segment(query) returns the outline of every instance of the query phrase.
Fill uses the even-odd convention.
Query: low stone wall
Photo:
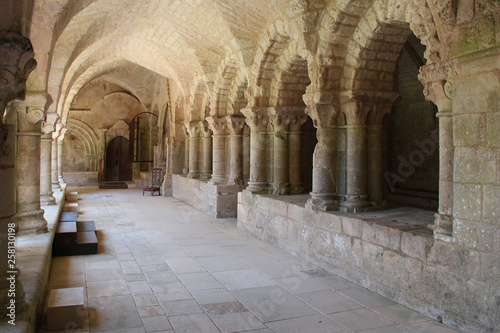
[[[257,237],[296,255],[304,258],[330,271],[382,295],[466,332],[493,332],[492,328],[500,326],[499,296],[497,270],[481,266],[482,254],[460,247],[455,244],[434,240],[432,232],[426,225],[433,222],[433,213],[415,208],[404,208],[385,211],[355,214],[332,212],[316,212],[303,208],[308,196],[284,196],[256,195],[243,190],[238,197],[238,228],[249,232]]]
[[[63,172],[63,177],[65,182],[70,186],[95,186],[99,185],[98,172],[87,171],[89,172]]]
[[[172,196],[211,216],[218,218],[235,218],[237,210],[237,194],[242,188],[238,185],[215,185],[205,180],[195,179],[189,179],[183,175],[172,175]]]
[[[21,271],[19,279],[22,283],[25,294],[25,299],[24,312],[20,311],[16,313],[16,317],[15,326],[10,324],[6,321],[0,322],[0,332],[19,333],[30,333],[39,331],[37,326],[41,323],[46,294],[48,289],[51,265],[52,261],[52,244],[58,220],[64,206],[65,201],[66,185],[64,184],[61,191],[54,191],[53,195],[56,200],[56,205],[46,206],[41,207],[44,211],[44,218],[47,220],[48,232],[42,234],[28,235],[21,235],[16,237],[16,266]]]

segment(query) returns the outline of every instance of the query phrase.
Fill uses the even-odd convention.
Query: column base
[[[212,175],[210,181],[211,184],[216,185],[224,185],[226,184],[226,180],[224,175]]]
[[[227,185],[243,185],[244,183],[242,179],[240,178],[230,178],[227,183]]]
[[[444,241],[449,242],[452,240],[453,223],[453,219],[451,216],[442,214],[437,212],[434,216],[435,216],[434,224],[428,226],[434,230],[434,238]]]
[[[15,268],[8,271],[15,272],[11,274],[9,273],[1,277],[0,290],[0,320],[5,318],[9,320],[18,318],[20,314],[24,312],[24,302],[25,294],[23,286],[19,278],[20,273],[19,269]],[[10,297],[13,296],[12,291],[16,292],[15,293],[15,297]]]
[[[370,210],[370,204],[367,200],[368,195],[346,195],[344,200],[340,205],[340,211],[343,212],[348,212],[352,213],[365,212],[369,210]]]
[[[37,210],[37,211],[18,214],[15,217],[16,224],[18,225],[18,235],[29,234],[35,234],[44,233],[48,231],[47,226],[47,221],[43,218],[44,210]]]
[[[200,175],[200,179],[204,179],[207,180],[211,179],[211,172],[202,172]]]
[[[290,194],[300,194],[304,193],[304,188],[302,183],[291,183],[289,187],[290,189]]]
[[[61,187],[59,182],[53,182],[52,185],[52,190],[55,191],[61,191]]]
[[[182,174],[187,175],[189,173],[189,169],[187,168],[183,168],[182,173]]]
[[[40,195],[40,204],[41,206],[45,206],[56,205],[55,198],[51,195],[55,192],[50,191],[52,192],[42,193]]]
[[[196,172],[191,172],[187,174],[187,178],[190,179],[196,179],[200,178],[200,173],[195,171]]]
[[[249,185],[247,186],[246,191],[248,191],[252,193],[259,194],[267,193],[267,187],[268,183],[266,182],[248,182]]]
[[[290,192],[288,183],[273,183],[273,185],[272,194],[281,195],[288,195]]]
[[[336,193],[318,193],[310,192],[311,198],[309,198],[304,208],[316,211],[335,211],[339,210],[339,206]]]

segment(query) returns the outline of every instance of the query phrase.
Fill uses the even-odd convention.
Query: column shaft
[[[52,152],[51,175],[52,189],[55,190],[60,190],[61,188],[59,183],[58,174],[58,155],[59,157],[57,138],[56,138],[54,139],[53,139],[51,144],[52,148]]]
[[[230,133],[230,171],[228,183],[230,185],[239,185],[243,184],[243,140],[242,133],[245,125],[244,118],[240,117],[227,117],[227,122]]]
[[[40,158],[40,205],[44,206],[49,205],[55,205],[55,198],[51,195],[53,194],[52,187],[52,178],[51,174],[52,168],[51,164],[52,160],[52,134],[46,134],[41,137]]]
[[[383,130],[382,126],[375,125],[369,127],[367,131],[367,141],[369,146],[367,153],[367,181],[369,201],[376,205],[379,208],[383,208],[386,206],[384,198],[383,161],[382,159],[383,155],[383,149],[382,145],[383,137]]]
[[[273,194],[285,195],[289,193],[289,160],[288,147],[288,129],[289,121],[286,116],[278,115],[272,116],[272,122],[274,130],[273,137],[274,146],[273,157]]]
[[[202,168],[200,178],[205,179],[209,179],[211,178],[212,170],[212,139],[211,135],[210,130],[207,129],[207,130],[203,132],[202,143],[203,149],[202,160],[203,160],[202,164]]]
[[[267,166],[266,150],[267,126],[269,122],[269,118],[267,114],[267,110],[263,111],[260,110],[256,111],[250,109],[241,111],[245,114],[247,123],[250,127],[251,131],[250,136],[250,178],[246,190],[255,193],[266,193],[268,184],[266,177],[266,164]]]
[[[226,184],[226,169],[225,165],[226,155],[226,149],[225,145],[227,124],[225,118],[219,117],[208,117],[207,121],[213,133],[212,138],[212,172],[211,183],[216,184]]]
[[[338,205],[336,189],[336,158],[337,132],[336,128],[317,125],[317,136],[318,142],[314,150],[313,165],[313,180],[311,198],[308,200],[307,207],[311,209],[325,211],[338,209]]]
[[[18,124],[16,158],[16,180],[17,196],[16,200],[17,212],[16,219],[20,234],[33,233],[42,233],[47,231],[47,223],[43,216],[44,211],[40,209],[40,156],[41,142],[40,138],[42,134],[41,129],[41,122],[27,121],[27,116],[42,120],[43,111],[39,110],[32,110],[27,113],[26,109],[22,108],[18,112]]]
[[[199,150],[200,138],[196,136],[190,136],[189,139],[189,172],[187,176],[189,178],[199,178],[200,174],[199,167]]]

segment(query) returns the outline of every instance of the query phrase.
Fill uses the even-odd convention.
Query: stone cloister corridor
[[[173,198],[143,196],[139,190],[105,190],[77,188],[82,219],[96,221],[101,247],[97,255],[58,257],[54,259],[50,287],[63,287],[86,286],[87,311],[84,332],[109,331],[130,328],[128,332],[245,332],[334,332],[341,333],[365,331],[372,332],[456,332],[438,322],[358,286],[319,267],[276,248],[236,228],[236,218],[215,219]]]
[[[53,329],[52,317],[71,323],[65,330],[102,331],[187,331],[295,331],[449,332],[500,332],[500,1],[487,0],[0,0],[0,254],[0,332],[34,332]],[[267,315],[258,307],[269,300],[276,309]],[[120,309],[113,311],[104,306],[108,299]],[[61,245],[85,249],[85,256]],[[283,295],[284,305],[271,302]],[[148,298],[157,302],[144,310]],[[286,284],[299,281],[296,290]]]

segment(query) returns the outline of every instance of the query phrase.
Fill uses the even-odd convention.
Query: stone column
[[[61,134],[59,137],[57,141],[58,149],[58,157],[57,164],[58,172],[58,176],[60,184],[64,184],[65,182],[63,176],[63,148],[64,140],[67,129],[63,129],[61,130]]]
[[[189,135],[189,172],[187,178],[193,179],[200,177],[200,164],[199,160],[200,142],[200,128],[201,130],[200,122],[196,121],[186,123],[186,128]]]
[[[31,72],[36,66],[33,49],[29,39],[19,36],[2,36],[0,40],[0,93],[0,223],[0,253],[5,256],[0,262],[0,319],[9,318],[10,310],[6,307],[11,306],[11,302],[15,302],[15,311],[17,315],[24,311],[24,293],[22,284],[19,278],[19,271],[12,262],[8,262],[7,257],[9,248],[14,248],[15,244],[13,242],[16,230],[15,217],[16,212],[15,193],[16,167],[16,152],[15,148],[16,128],[14,124],[4,124],[4,112],[7,104],[16,98],[24,98],[26,80]],[[8,292],[13,281],[16,291],[15,297]]]
[[[51,205],[55,205],[55,198],[51,195],[53,194],[52,187],[52,178],[51,173],[52,169],[51,165],[52,159],[52,137],[51,133],[45,133],[46,129],[42,129],[43,133],[44,133],[41,137],[40,160],[40,205],[43,206]]]
[[[207,124],[206,125],[204,121],[201,129],[202,147],[203,145],[202,154],[202,164],[200,178],[203,179],[210,179],[212,172],[212,133]]]
[[[245,116],[247,125],[251,128],[250,141],[250,178],[246,190],[255,193],[264,193],[267,191],[266,168],[266,143],[267,127],[269,122],[269,118],[267,109],[248,108],[241,110]]]
[[[55,198],[51,195],[53,194],[52,187],[52,133],[54,133],[56,127],[56,123],[59,118],[58,114],[53,112],[46,113],[46,119],[42,123],[41,149],[40,162],[40,203],[42,206],[51,205],[55,205]]]
[[[186,127],[183,128],[185,136],[184,145],[184,166],[182,172],[185,176],[186,175],[189,173],[189,134],[186,128]]]
[[[275,114],[270,117],[270,120],[273,127],[273,140],[274,144],[273,159],[273,194],[284,195],[289,194],[289,168],[288,135],[290,120],[290,116],[279,114]]]
[[[342,110],[346,116],[347,126],[346,168],[347,176],[347,191],[345,199],[341,204],[341,211],[348,212],[360,212],[365,211],[370,204],[367,200],[367,167],[366,160],[367,154],[366,133],[367,135],[366,126],[367,114],[369,109],[360,102],[352,101],[342,104]]]
[[[54,132],[52,136],[52,142],[51,144],[52,148],[51,179],[52,185],[52,189],[56,191],[60,191],[61,189],[58,177],[58,156],[59,158],[58,149],[58,140],[59,134],[58,132]]]
[[[245,125],[245,121],[244,117],[228,116],[226,118],[228,128],[230,132],[230,172],[229,176],[228,185],[241,185],[244,183],[243,178],[243,150],[242,133]]]
[[[18,127],[17,132],[16,165],[17,211],[16,218],[20,234],[37,233],[42,233],[47,231],[47,223],[43,216],[44,211],[40,209],[40,166],[41,132],[42,121],[45,117],[44,112],[46,105],[50,103],[50,96],[46,94],[41,93],[29,96],[24,103],[16,102],[17,118]],[[26,106],[27,104],[37,105],[39,106]]]
[[[339,206],[336,185],[336,176],[337,134],[336,121],[338,113],[334,106],[332,96],[325,94],[318,94],[321,96],[306,95],[305,100],[307,105],[306,112],[312,119],[314,126],[318,129],[316,134],[318,142],[315,147],[313,161],[313,179],[311,196],[306,205],[308,209],[325,211],[338,210]]]
[[[368,114],[367,141],[367,185],[368,199],[374,209],[385,209],[387,205],[385,198],[384,165],[382,157],[385,157],[383,144],[384,138],[383,120],[385,115],[391,111],[392,104],[379,104]]]
[[[226,184],[225,163],[225,137],[227,126],[225,118],[221,117],[208,117],[207,121],[213,133],[212,156],[212,174],[211,183],[216,184]]]
[[[299,194],[304,192],[301,176],[301,127],[307,119],[306,115],[302,116],[296,116],[291,119],[289,135],[289,172],[290,194]]]

